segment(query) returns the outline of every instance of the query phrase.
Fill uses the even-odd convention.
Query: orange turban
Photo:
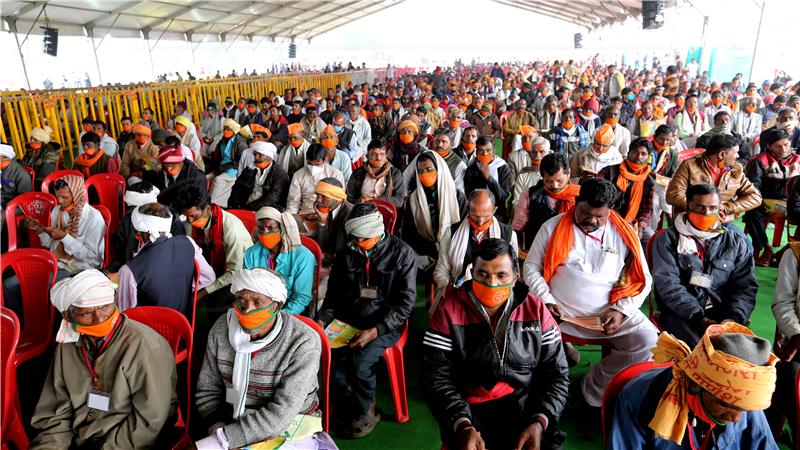
[[[138,124],[134,126],[133,131],[135,134],[143,134],[149,136],[153,135],[152,134],[152,130],[148,127],[144,125],[140,124]]]
[[[295,123],[287,126],[289,136],[291,136],[301,132],[304,131],[304,126],[300,123]]]
[[[261,125],[254,123],[250,125],[250,129],[254,134],[260,132],[266,134],[267,138],[271,138],[271,132],[266,128]]]
[[[523,137],[531,133],[536,133],[537,131],[535,127],[528,125],[522,125],[520,128],[520,133]]]
[[[595,143],[603,145],[610,145],[614,139],[615,135],[613,128],[608,124],[604,124],[596,130],[595,139]]]
[[[321,134],[322,135],[327,135],[331,134],[335,135],[337,134],[334,128],[331,124],[328,124],[324,129]]]
[[[414,132],[415,136],[419,134],[419,128],[417,124],[413,121],[409,119],[407,119],[402,121],[398,124],[397,129],[398,131],[405,128],[411,128]]]

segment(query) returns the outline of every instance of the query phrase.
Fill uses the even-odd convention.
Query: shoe
[[[579,363],[581,358],[580,352],[578,351],[572,343],[564,343],[564,349],[565,355],[567,359],[569,367],[573,367]]]

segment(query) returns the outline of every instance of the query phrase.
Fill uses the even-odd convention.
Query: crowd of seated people
[[[425,398],[447,449],[570,449],[569,437],[560,426],[569,400],[597,412],[617,374],[637,363],[664,363],[633,378],[619,391],[606,433],[608,449],[774,449],[782,438],[783,416],[796,423],[795,382],[800,366],[800,243],[773,250],[769,223],[800,223],[799,86],[783,78],[761,86],[743,83],[741,75],[720,84],[680,64],[644,70],[593,61],[458,66],[359,84],[295,87],[259,98],[209,100],[197,124],[184,101],[177,101],[171,117],[157,117],[149,107],[138,117],[122,117],[116,139],[109,135],[105,117],[85,117],[72,172],[61,174],[64,150],[49,127],[31,129],[23,152],[1,144],[2,205],[37,189],[26,168],[39,180],[55,172],[49,223],[27,216],[13,225],[30,232],[59,262],[49,299],[61,315],[53,360],[29,425],[31,448],[161,448],[175,420],[180,378],[170,349],[161,334],[127,316],[135,309],[156,306],[173,309],[192,321],[197,365],[191,378],[192,448],[336,449],[334,438],[365,438],[384,419],[376,400],[380,356],[403,339],[419,293],[426,300],[427,328],[408,357],[418,361]],[[748,329],[756,306],[757,266],[778,267],[773,309],[779,332],[773,343]],[[115,173],[127,182],[113,230],[83,183],[92,176]],[[320,336],[311,328],[317,325],[331,334],[331,435],[323,420]],[[604,354],[581,379],[570,383],[569,368],[581,359],[574,343],[601,344]],[[6,272],[3,279],[3,306],[23,316],[22,278]],[[657,312],[642,308],[650,296]]]

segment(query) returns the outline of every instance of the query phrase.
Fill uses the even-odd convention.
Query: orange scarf
[[[575,204],[575,199],[579,194],[580,190],[580,186],[576,184],[567,184],[560,192],[554,193],[545,189],[546,195],[556,200],[557,200],[556,210],[557,214],[561,214],[565,213],[573,208]]]
[[[629,255],[621,277],[612,289],[609,299],[609,303],[614,304],[621,299],[634,296],[642,292],[645,286],[645,276],[639,251],[640,245],[637,234],[631,226],[615,211],[611,211],[609,219],[622,238],[629,251]],[[559,221],[548,244],[544,258],[543,274],[545,281],[549,283],[557,267],[566,261],[569,253],[573,246],[574,236],[573,226],[574,222],[574,208],[571,208]]]
[[[84,174],[87,178],[91,176],[90,168],[102,157],[104,153],[102,150],[98,150],[94,157],[90,157],[85,153],[80,154],[75,160],[75,164],[80,165]]]
[[[632,223],[638,213],[643,195],[644,187],[644,182],[649,175],[650,171],[650,167],[646,165],[642,168],[638,169],[638,172],[632,172],[627,160],[618,166],[620,171],[616,185],[624,194],[629,186],[629,182],[633,182],[633,184],[627,210],[624,218],[628,223]]]

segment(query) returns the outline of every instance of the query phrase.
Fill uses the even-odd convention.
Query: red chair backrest
[[[189,406],[191,402],[191,389],[192,385],[191,370],[193,340],[192,339],[192,329],[187,319],[182,313],[170,308],[157,306],[139,306],[127,310],[123,313],[129,318],[148,326],[161,335],[166,340],[173,352],[176,365],[186,361],[186,393],[185,404],[180,406],[179,416],[185,417],[184,425],[188,431],[191,410]]]
[[[378,199],[371,200],[376,206],[383,217],[384,222],[386,229],[389,234],[393,234],[396,222],[397,216],[397,210],[395,206],[391,203],[387,201]]]
[[[652,361],[647,361],[634,364],[625,368],[612,378],[605,389],[602,400],[602,406],[603,440],[605,445],[612,422],[616,403],[619,396],[626,383],[638,375],[646,371],[659,368],[670,367],[673,363],[657,364]]]
[[[57,204],[55,197],[49,193],[29,192],[17,196],[10,201],[5,210],[5,221],[8,231],[8,250],[11,251],[18,248],[19,231],[19,224],[26,216],[37,219],[40,223],[46,227],[50,227],[50,215],[52,210]],[[40,240],[37,234],[28,229],[28,245],[32,248],[43,248]],[[24,215],[17,215],[18,211],[24,213]]]
[[[99,211],[103,218],[105,225],[105,235],[103,268],[108,267],[112,260],[111,250],[112,246],[110,241],[111,235],[111,221],[112,215],[108,209],[104,206],[99,204],[91,206]]]
[[[192,328],[193,333],[196,322],[197,298],[197,293],[199,289],[200,274],[200,270],[198,262],[195,259],[194,264],[194,284],[191,309],[191,318],[190,325]]]
[[[49,301],[50,290],[55,283],[58,270],[58,263],[54,254],[47,250],[39,249],[19,249],[3,254],[0,260],[0,275],[10,268],[13,271],[19,281],[22,300],[22,313],[25,320],[25,328],[22,332],[23,341],[29,342],[33,345],[47,345],[54,341],[54,331],[55,309]],[[2,296],[0,292],[0,306],[3,306]]]
[[[92,175],[85,182],[86,193],[90,194],[90,188],[97,192],[99,204],[105,206],[111,212],[110,230],[112,234],[118,228],[122,212],[123,198],[125,194],[126,186],[125,179],[121,176],[117,174],[107,173]]]
[[[316,315],[318,303],[318,289],[320,281],[320,273],[322,266],[323,253],[318,243],[308,236],[301,236],[301,244],[314,254],[316,262],[315,263],[314,278],[312,292],[312,303],[311,303],[313,310],[311,313],[311,317],[315,317]]]
[[[58,170],[53,172],[44,178],[41,185],[41,192],[50,193],[52,194],[49,189],[51,184],[67,175],[74,175],[79,177],[84,178],[83,173],[75,170]]]
[[[314,330],[320,336],[322,352],[321,352],[320,375],[320,402],[323,416],[322,423],[324,431],[329,432],[329,393],[331,354],[330,344],[327,336],[322,328],[313,320],[303,316],[295,315],[295,317],[303,322]]]
[[[248,232],[253,233],[257,225],[257,221],[255,217],[255,212],[247,210],[228,210],[227,212],[232,214],[238,218],[244,225]]]
[[[22,168],[28,172],[31,177],[31,183],[32,189],[36,189],[32,186],[35,186],[35,171],[32,167],[28,166],[22,166]]]
[[[15,353],[20,334],[20,324],[18,319],[14,312],[7,308],[0,308],[0,332],[3,336],[0,340],[0,363],[3,365],[0,368],[0,381],[2,385],[2,409],[0,413],[2,416],[2,429],[0,432],[4,437],[8,436],[8,428],[11,422],[14,418],[14,410],[17,393]]]
[[[499,118],[499,122],[501,127],[501,139],[504,139],[505,137],[504,131],[502,131],[502,127],[507,119],[508,116],[514,113],[514,111],[506,111],[501,114]]]

